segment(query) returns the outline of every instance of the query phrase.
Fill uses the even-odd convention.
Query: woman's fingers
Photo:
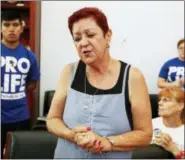
[[[170,135],[166,133],[163,133],[162,136],[169,144],[172,140],[172,139]]]
[[[173,140],[172,139],[169,134],[165,133],[161,133],[160,135],[156,136],[157,140],[158,138],[160,142],[166,146],[166,145],[171,144],[169,143]]]
[[[74,139],[75,143],[76,143],[82,139],[83,138],[81,134],[80,133],[76,133],[74,137]]]
[[[88,133],[76,133],[75,138],[77,146],[78,145],[82,148],[87,149],[93,146],[93,142],[94,136],[92,134]]]
[[[88,152],[96,153],[100,153],[101,152],[103,148],[102,143],[101,141],[95,140],[94,143],[93,147],[88,149],[90,151]]]
[[[95,147],[97,140],[93,140],[95,141],[90,141],[92,142],[86,145],[86,149],[90,150],[91,149]]]
[[[87,135],[83,136],[85,135],[78,135],[77,141],[76,144],[78,145],[82,148],[86,148],[86,144],[87,146],[90,142],[91,143],[90,137]]]
[[[84,128],[84,126],[80,126],[75,128],[76,132],[75,137],[74,135],[75,142],[78,146],[84,149],[86,149],[90,152],[97,153],[101,153],[103,148],[101,140],[99,140],[98,135],[97,135],[93,132],[92,131],[88,132],[80,132],[83,131],[88,128]]]
[[[156,144],[166,149],[168,147],[169,143],[170,142],[166,140],[162,137],[156,137],[153,141],[153,142],[151,143]]]
[[[73,129],[76,133],[80,133],[87,132],[91,130],[91,128],[86,126],[78,126]]]

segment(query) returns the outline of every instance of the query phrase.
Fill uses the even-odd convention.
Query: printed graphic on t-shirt
[[[184,78],[184,67],[179,66],[179,67],[174,66],[170,66],[169,68],[168,77],[168,81],[170,82],[180,79]]]
[[[27,75],[29,71],[30,67],[30,62],[27,58],[23,58],[17,59],[15,57],[7,56],[5,57],[1,56],[1,65],[2,69],[4,66],[4,75],[2,74],[4,77],[0,77],[3,79],[3,84],[1,84],[1,99],[8,100],[13,100],[20,99],[26,96],[25,93],[25,88]]]

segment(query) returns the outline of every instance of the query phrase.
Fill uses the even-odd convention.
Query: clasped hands
[[[105,151],[111,151],[112,147],[110,142],[105,138],[100,136],[94,132],[92,130],[90,127],[83,126],[79,126],[77,127],[72,129],[73,135],[73,142],[77,144],[80,148],[85,149],[89,150],[87,151],[93,153],[97,153],[101,154]]]

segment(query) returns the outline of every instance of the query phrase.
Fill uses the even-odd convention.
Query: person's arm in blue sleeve
[[[34,55],[33,58],[30,68],[28,75],[27,82],[27,89],[28,93],[29,91],[33,91],[37,86],[40,79],[40,73],[36,57]]]
[[[177,87],[181,87],[180,80],[177,80],[173,82],[169,82],[167,81],[168,75],[168,66],[166,62],[162,67],[160,71],[157,83],[157,86],[162,89],[163,88],[170,88]]]

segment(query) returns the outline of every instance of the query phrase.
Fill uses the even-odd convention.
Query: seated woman
[[[160,117],[153,119],[153,131],[154,131],[152,143],[162,147],[163,148],[167,151],[171,152],[176,158],[184,158],[184,92],[182,89],[178,88],[165,88],[160,91],[159,96],[160,99],[159,104],[159,108],[158,113]]]

